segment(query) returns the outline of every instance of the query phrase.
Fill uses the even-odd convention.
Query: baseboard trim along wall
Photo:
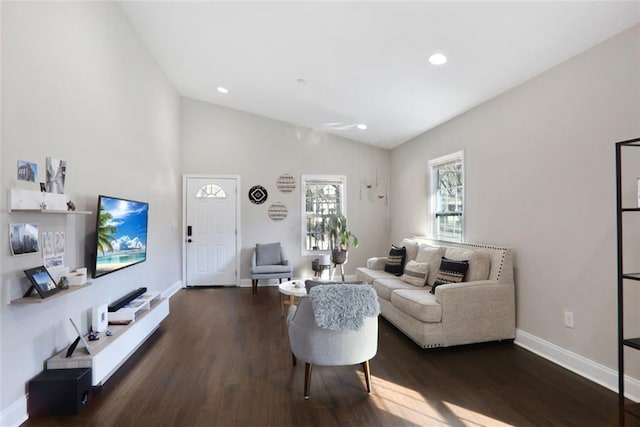
[[[600,364],[535,336],[524,331],[517,329],[516,332],[515,344],[575,373],[617,393],[618,391],[618,375],[617,371]],[[635,402],[640,402],[640,381],[629,376],[625,376],[625,396]]]
[[[27,394],[17,400],[0,413],[0,426],[7,427],[15,427],[19,426],[23,423],[28,420],[27,403]]]
[[[183,284],[182,280],[180,280],[176,282],[162,293],[162,297],[165,298],[170,298],[181,289],[182,289],[183,285]]]

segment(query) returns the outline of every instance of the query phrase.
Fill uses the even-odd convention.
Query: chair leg
[[[252,291],[253,295],[257,295],[257,287],[258,281],[257,279],[253,279],[252,282]]]
[[[309,399],[310,380],[311,380],[312,365],[309,363],[305,363],[305,376],[304,393],[304,397],[305,399]]]
[[[340,264],[341,275],[342,281],[345,281],[344,270],[344,264]]]
[[[294,353],[292,351],[292,364],[293,366],[297,366],[297,359]]]
[[[366,386],[368,394],[371,394],[371,380],[370,367],[369,360],[366,361],[362,363],[365,375],[365,378]]]

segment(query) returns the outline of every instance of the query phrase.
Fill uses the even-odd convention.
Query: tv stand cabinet
[[[169,313],[169,299],[161,298],[159,293],[151,294],[147,306],[143,309],[137,310],[134,321],[127,325],[109,325],[108,329],[112,331],[112,336],[107,336],[103,331],[99,335],[99,340],[88,342],[91,354],[87,354],[85,347],[80,343],[73,353],[70,358],[65,357],[67,352],[66,348],[46,361],[46,369],[92,368],[92,386],[102,386],[115,372],[144,342],[159,326]]]

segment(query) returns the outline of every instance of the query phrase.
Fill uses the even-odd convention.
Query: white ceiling
[[[331,133],[381,147],[392,148],[527,80],[614,35],[640,21],[640,2],[552,2],[362,2],[249,2],[121,1],[121,6],[153,55],[181,95]],[[367,123],[368,129],[327,129],[326,123]],[[436,52],[447,54],[448,64],[437,67],[429,64],[427,57]],[[224,95],[215,90],[220,85],[230,92]]]

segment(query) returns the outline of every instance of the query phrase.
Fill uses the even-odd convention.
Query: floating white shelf
[[[75,214],[88,215],[92,213],[91,211],[71,211],[67,209],[68,196],[64,194],[49,193],[30,190],[14,189],[9,189],[8,196],[8,211],[12,212],[58,214]]]
[[[10,209],[9,212],[22,213],[32,213],[55,214],[70,214],[85,215],[89,215],[93,213],[92,211],[69,211],[57,210],[27,209]]]
[[[70,288],[61,290],[54,294],[49,297],[43,299],[39,296],[35,290],[34,290],[32,295],[13,300],[9,304],[15,305],[32,304],[45,303],[69,294],[76,291],[87,288],[89,286],[91,286],[91,282],[88,282],[82,285],[70,286],[68,287]]]

